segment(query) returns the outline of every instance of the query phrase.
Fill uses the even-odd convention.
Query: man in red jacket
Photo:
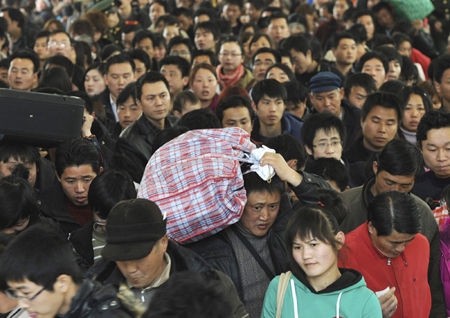
[[[369,289],[377,293],[382,309],[384,318],[416,317],[421,318],[429,317],[431,306],[431,294],[427,276],[430,251],[429,243],[425,237],[419,233],[421,229],[421,214],[413,196],[397,191],[388,191],[377,195],[370,204],[368,210],[368,221],[346,235],[346,248],[340,251],[340,262],[339,267],[352,268],[362,273]]]

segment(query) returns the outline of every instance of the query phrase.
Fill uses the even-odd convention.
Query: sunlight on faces
[[[144,114],[148,120],[154,124],[158,125],[165,120],[170,110],[170,94],[164,82],[160,81],[155,83],[145,83],[142,88],[142,96],[137,100],[137,104],[141,106]]]
[[[398,128],[398,118],[396,110],[387,108],[380,106],[374,106],[367,115],[364,122],[361,118],[362,131],[364,138],[363,142],[365,147],[373,151],[381,151],[387,143],[394,139]]]
[[[308,154],[313,156],[314,160],[321,158],[333,158],[339,160],[341,159],[343,150],[342,143],[341,139],[338,132],[335,128],[331,128],[329,132],[322,129],[317,130],[315,136],[313,140],[313,149],[311,149],[305,145]]]
[[[368,74],[372,76],[375,82],[377,88],[378,90],[385,81],[386,83],[386,72],[384,68],[383,64],[379,59],[373,58],[364,63],[361,72],[364,73]]]
[[[279,211],[281,196],[278,192],[272,193],[265,191],[261,192],[252,192],[248,195],[246,204],[241,218],[238,222],[247,232],[259,237],[265,236],[275,221]]]
[[[85,89],[89,96],[92,96],[97,95],[103,92],[106,88],[106,86],[104,78],[101,74],[97,69],[93,69],[86,73],[84,84],[85,88]]]
[[[136,103],[134,99],[130,96],[123,104],[118,105],[117,111],[119,123],[122,128],[123,129],[124,129],[134,122],[136,120],[137,120],[142,113],[142,108],[138,105]]]
[[[47,42],[48,49],[48,53],[49,57],[51,57],[57,55],[62,55],[70,59],[73,49],[71,45],[70,39],[69,36],[64,33],[58,33],[49,37],[48,44]]]
[[[266,78],[269,78],[274,79],[281,83],[284,83],[290,81],[289,77],[288,76],[284,71],[277,67],[273,67],[268,73]]]
[[[189,78],[187,77],[182,77],[182,73],[176,65],[163,65],[160,71],[162,75],[164,75],[167,80],[169,84],[170,92],[171,95],[174,96],[183,90],[183,87],[187,85]]]
[[[426,111],[424,106],[423,101],[421,96],[416,94],[411,94],[409,98],[408,102],[404,110],[402,124],[401,124],[404,129],[410,132],[416,132],[419,123]]]
[[[8,75],[8,81],[11,89],[30,91],[33,85],[37,80],[37,73],[34,72],[34,66],[33,62],[29,59],[23,58],[16,58],[11,61],[9,70]]]
[[[227,42],[222,44],[219,55],[219,60],[222,66],[222,70],[224,74],[229,74],[233,72],[243,63],[244,59],[241,50],[240,46],[235,42]]]
[[[425,162],[425,166],[433,171],[438,178],[450,178],[450,129],[448,126],[447,128],[433,129],[429,130],[427,134],[427,140],[422,141],[421,150]]]
[[[257,106],[256,111],[259,118],[260,122],[268,126],[274,126],[280,123],[281,117],[282,119],[285,106],[284,101],[280,98],[271,98],[264,94]]]
[[[91,164],[83,164],[85,165],[67,167],[62,174],[61,177],[57,176],[57,177],[60,182],[64,192],[66,196],[74,205],[79,206],[84,206],[88,205],[88,193],[90,185],[92,181],[97,175],[97,173],[93,171]]]
[[[252,130],[252,123],[249,111],[246,107],[242,106],[243,107],[233,107],[226,109],[223,113],[222,126],[223,128],[232,127],[237,127],[241,128],[250,134],[251,134]]]
[[[315,109],[320,113],[327,112],[337,116],[341,115],[341,101],[344,96],[344,89],[336,89],[334,90],[325,92],[315,93],[310,93],[311,101],[313,104]]]
[[[139,260],[125,261],[116,261],[118,268],[130,284],[135,288],[144,288],[148,287],[154,283],[156,279],[160,276],[166,265],[164,254],[167,250],[168,240],[167,236],[165,236],[157,241],[149,255]]]
[[[347,99],[353,105],[361,109],[362,109],[363,106],[367,98],[367,92],[363,87],[357,86],[353,86]]]
[[[112,64],[109,68],[108,74],[104,74],[104,78],[106,85],[107,85],[112,96],[117,97],[121,91],[125,88],[127,84],[134,81],[134,73],[132,67],[130,63],[118,63],[116,64]]]
[[[209,101],[213,99],[216,94],[217,88],[218,83],[216,77],[208,70],[203,68],[198,70],[196,74],[191,88],[194,93],[200,101]]]
[[[375,247],[385,256],[391,258],[395,258],[399,256],[404,251],[406,247],[416,236],[412,234],[400,233],[393,229],[391,234],[387,236],[378,236],[377,231],[373,226],[370,221],[368,226],[370,238]]]
[[[269,35],[272,39],[274,43],[275,44],[282,39],[290,36],[290,30],[286,20],[287,19],[281,18],[277,19],[273,19],[270,23],[268,27],[268,33]]]
[[[347,0],[336,0],[335,4],[333,8],[333,14],[334,18],[338,21],[342,21],[344,12],[349,9],[349,7],[346,1]]]

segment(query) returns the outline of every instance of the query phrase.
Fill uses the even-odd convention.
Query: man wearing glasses
[[[70,37],[66,31],[60,30],[56,30],[49,34],[48,41],[48,49],[49,57],[52,57],[56,55],[62,55],[70,59],[73,48],[71,45],[71,41]]]
[[[321,72],[311,78],[310,83],[310,98],[313,105],[314,106],[313,113],[321,113],[328,112],[341,119],[346,127],[347,137],[345,141],[345,146],[344,150],[348,149],[352,144],[355,139],[357,134],[361,129],[360,123],[361,117],[361,110],[351,104],[347,100],[343,99],[344,95],[344,91],[342,88],[342,83],[340,77],[331,72]]]
[[[265,78],[265,74],[268,68],[272,65],[276,63],[281,63],[281,56],[276,50],[269,48],[259,48],[254,55],[252,59],[253,70],[252,70],[254,78],[259,82]]]
[[[24,232],[18,236],[7,246],[0,259],[0,278],[7,283],[9,287],[5,292],[10,298],[17,299],[19,307],[27,310],[30,317],[48,318],[57,317],[131,317],[117,297],[114,287],[110,286],[103,287],[100,284],[84,278],[84,274],[78,266],[69,245],[64,237],[44,226],[38,225]]]

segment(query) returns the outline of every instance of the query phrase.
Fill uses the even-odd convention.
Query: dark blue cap
[[[342,83],[340,77],[337,75],[331,72],[319,72],[319,73],[311,78],[310,83],[310,91],[314,93],[317,93],[331,91],[342,87]]]

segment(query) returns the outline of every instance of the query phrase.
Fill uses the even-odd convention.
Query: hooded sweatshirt
[[[343,318],[381,318],[382,314],[380,304],[375,294],[367,288],[364,279],[360,273],[351,269],[339,269],[342,275],[340,278],[323,290],[316,292],[308,282],[305,277],[296,277],[292,274],[285,295],[282,310],[282,317],[297,318],[308,318],[312,317],[329,318],[334,318],[338,317]],[[270,283],[265,296],[263,310],[261,318],[275,317],[277,308],[277,292],[280,276],[276,276]]]

